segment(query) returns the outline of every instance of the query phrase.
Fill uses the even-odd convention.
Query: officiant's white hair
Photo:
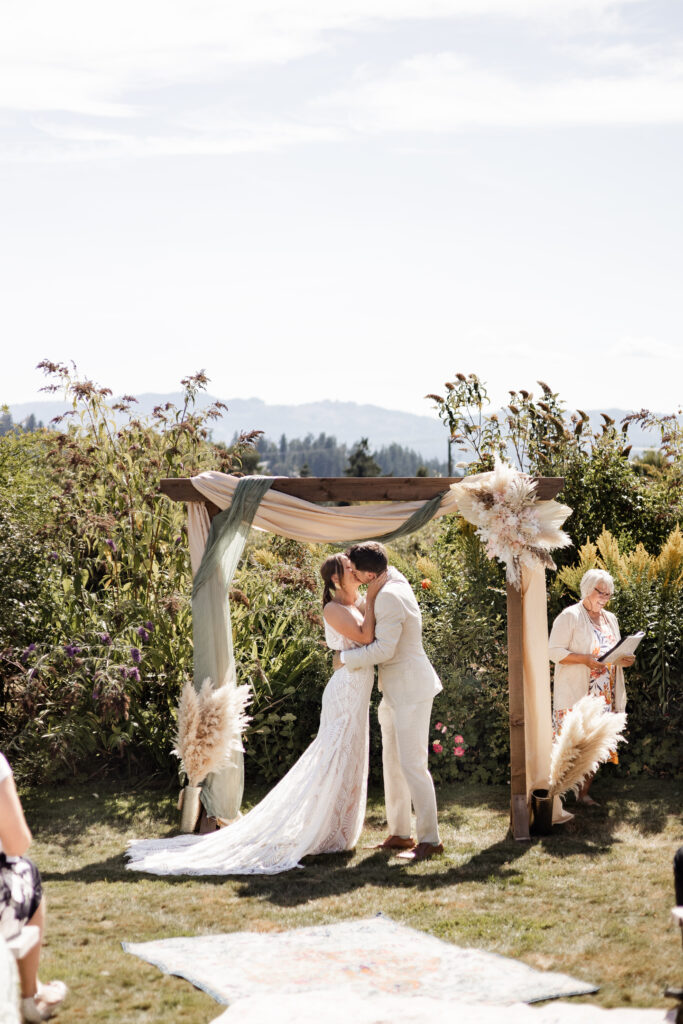
[[[613,577],[605,570],[597,569],[589,569],[583,576],[580,583],[580,591],[582,600],[600,583],[604,583],[607,588],[609,588],[610,594],[613,594],[615,589]]]

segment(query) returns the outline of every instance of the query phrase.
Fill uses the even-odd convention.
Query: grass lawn
[[[598,994],[582,999],[606,1006],[672,1006],[662,995],[665,984],[683,984],[681,941],[668,916],[673,902],[672,857],[683,840],[680,785],[670,780],[616,779],[604,767],[592,789],[602,807],[579,810],[574,821],[542,839],[520,844],[508,837],[508,788],[461,784],[438,792],[445,856],[410,868],[368,847],[384,838],[382,793],[371,794],[365,830],[355,853],[308,859],[305,870],[270,877],[169,879],[126,871],[122,852],[128,839],[170,834],[176,826],[175,794],[108,783],[32,791],[21,796],[34,836],[32,855],[42,869],[48,900],[48,931],[42,976],[63,978],[72,990],[59,1021],[170,1022],[204,1024],[220,1014],[221,1006],[183,980],[169,977],[121,950],[120,942],[238,930],[279,930],[381,913],[455,943],[515,957],[537,968],[563,971],[601,986]]]

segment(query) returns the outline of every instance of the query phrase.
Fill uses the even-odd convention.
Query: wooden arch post
[[[507,614],[511,795],[511,831],[516,840],[530,839],[527,797],[523,659],[523,600],[521,592],[507,583]],[[334,502],[419,501],[429,500],[464,478],[422,477],[391,477],[291,478],[277,477],[272,484],[272,490],[280,491],[314,503]],[[197,491],[190,478],[166,478],[161,480],[160,491],[176,502],[204,502],[211,520],[221,510]],[[565,484],[563,478],[536,477],[536,494],[539,500],[552,500]]]

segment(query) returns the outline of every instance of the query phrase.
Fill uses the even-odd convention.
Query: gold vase
[[[186,786],[180,791],[179,807],[181,811],[180,826],[181,833],[190,834],[194,832],[201,810],[201,803],[200,798],[201,790],[201,786]]]

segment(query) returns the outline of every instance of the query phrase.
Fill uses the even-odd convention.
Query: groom
[[[428,769],[429,728],[433,698],[443,688],[422,647],[421,633],[422,623],[418,603],[406,578],[393,567],[389,567],[387,581],[378,594],[375,603],[375,639],[370,645],[335,653],[334,670],[344,664],[351,670],[377,664],[379,668],[379,689],[383,693],[377,716],[382,730],[383,769],[387,820],[390,834],[381,848],[404,851],[397,854],[403,860],[422,861],[444,851],[438,832],[436,800],[433,781]],[[366,542],[351,547],[347,552],[359,583],[367,583],[387,569],[386,551],[380,543]],[[411,837],[411,801],[416,815],[417,845]]]

